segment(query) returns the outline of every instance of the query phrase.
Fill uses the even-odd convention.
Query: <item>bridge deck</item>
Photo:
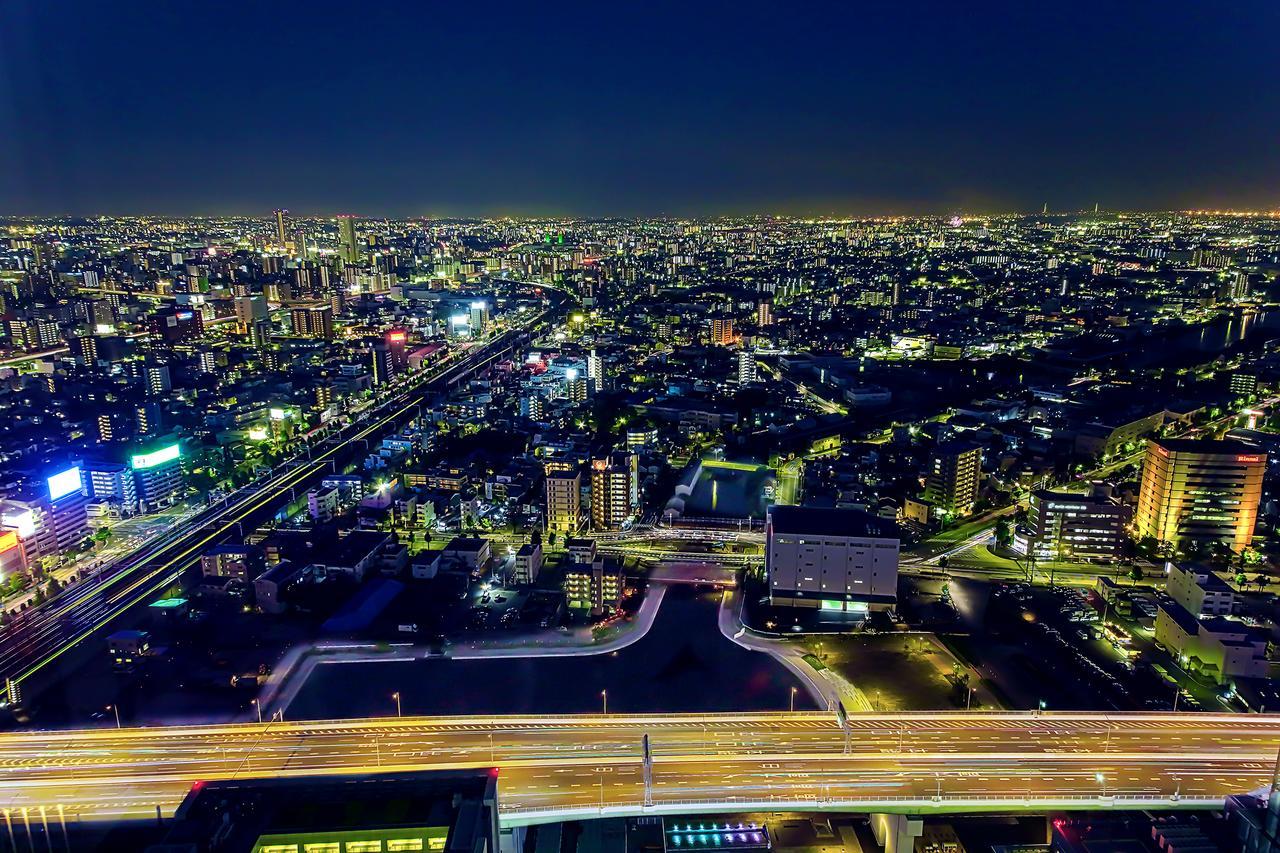
[[[36,814],[42,806],[82,820],[145,817],[173,810],[196,781],[263,776],[277,777],[497,766],[503,821],[525,823],[585,814],[634,814],[644,811],[681,812],[758,808],[936,811],[1035,810],[1159,804],[1203,807],[1269,785],[1280,735],[1280,715],[1003,713],[850,714],[847,734],[832,715],[816,713],[716,715],[406,718],[14,733],[0,736],[0,809]],[[653,753],[652,788],[645,792],[641,740],[648,733]]]

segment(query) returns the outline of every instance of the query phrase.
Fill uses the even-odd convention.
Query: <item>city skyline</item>
[[[1273,85],[1280,2],[953,2],[557,4],[203,0],[16,0],[0,5],[0,760],[0,850],[280,853],[1056,853],[1280,853],[1280,87]]]
[[[1258,1],[1216,11],[1190,4],[1073,7],[1071,13],[1001,3],[984,11],[930,3],[922,10],[862,7],[778,13],[768,6],[653,7],[643,16],[624,9],[501,7],[488,17],[449,7],[362,10],[355,27],[368,41],[348,43],[335,21],[341,6],[279,4],[253,11],[251,29],[232,8],[138,6],[107,10],[90,3],[10,5],[0,20],[0,158],[16,166],[0,174],[0,211],[13,215],[248,214],[285,206],[299,213],[351,211],[392,215],[706,216],[751,213],[822,215],[994,213],[1102,209],[1276,209],[1280,171],[1271,143],[1280,131],[1280,93],[1267,85],[1267,35],[1280,21],[1276,6]]]

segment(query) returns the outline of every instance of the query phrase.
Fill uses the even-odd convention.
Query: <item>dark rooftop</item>
[[[899,532],[894,522],[859,510],[795,506],[774,506],[769,511],[769,518],[774,532],[802,535],[856,537],[899,538]]]
[[[1260,451],[1257,447],[1237,441],[1203,439],[1161,439],[1153,442],[1171,452],[1184,453],[1197,453],[1223,455],[1241,454],[1248,455],[1258,455]]]

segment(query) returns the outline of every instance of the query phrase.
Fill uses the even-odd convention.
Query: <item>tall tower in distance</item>
[[[342,215],[338,217],[339,227],[339,234],[342,258],[347,263],[354,264],[358,262],[359,256],[359,249],[356,242],[355,225],[355,217],[351,215]]]
[[[284,209],[276,209],[274,212],[275,217],[277,238],[276,242],[278,246],[282,247],[286,246],[288,242],[287,217],[288,211]]]

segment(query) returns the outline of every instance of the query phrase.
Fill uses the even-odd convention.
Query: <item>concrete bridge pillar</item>
[[[923,834],[923,823],[921,819],[899,814],[875,813],[870,816],[870,823],[876,840],[886,853],[913,853],[915,846],[915,839]]]

